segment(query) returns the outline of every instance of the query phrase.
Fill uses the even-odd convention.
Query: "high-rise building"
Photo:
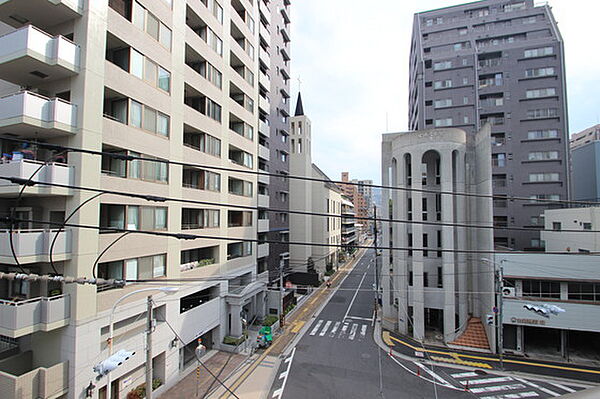
[[[494,276],[481,258],[460,251],[492,251],[493,237],[491,229],[471,230],[455,226],[452,223],[490,225],[492,218],[490,143],[490,126],[486,125],[470,142],[466,131],[456,128],[423,130],[412,132],[384,134],[382,146],[382,183],[400,190],[383,189],[383,217],[411,222],[398,223],[382,222],[383,242],[396,249],[383,249],[381,280],[384,327],[396,330],[403,334],[410,334],[418,340],[440,336],[439,341],[463,346],[474,346],[480,349],[495,349],[495,329],[489,325],[482,326],[481,320],[494,305]],[[469,196],[443,194],[451,191],[473,194]]]
[[[488,121],[492,126],[492,157],[494,194],[530,198],[535,201],[507,201],[501,198],[494,200],[494,225],[501,227],[539,226],[536,221],[544,209],[557,206],[543,200],[568,199],[570,195],[567,107],[563,41],[549,5],[535,6],[533,0],[485,0],[415,14],[410,55],[409,90],[409,130],[417,130],[438,127],[459,127],[472,135]],[[515,231],[496,229],[495,245],[519,249],[540,249],[539,231]]]
[[[595,125],[571,136],[570,144],[571,154],[571,172],[573,195],[573,199],[577,201],[589,201],[596,202],[600,201],[600,125]]]
[[[259,141],[258,154],[259,170],[283,176],[289,174],[289,149],[290,83],[290,0],[273,0],[271,1],[259,1],[260,21],[259,31],[260,39],[260,53],[264,56],[259,58]],[[265,245],[268,249],[268,256],[264,253],[260,253],[258,258],[259,272],[268,268],[271,281],[279,277],[279,269],[282,262],[285,269],[289,264],[289,222],[288,215],[285,211],[289,209],[289,179],[270,176],[259,176],[258,186],[259,192],[259,206],[283,211],[282,212],[259,210],[260,217],[264,218],[259,225],[258,237],[265,237],[271,242]]]
[[[3,359],[2,397],[81,397],[91,381],[106,394],[107,377],[96,380],[92,367],[108,356],[109,319],[114,320],[113,349],[137,352],[112,373],[112,391],[122,397],[143,382],[144,359],[143,338],[147,301],[141,293],[123,298],[141,288],[156,288],[180,278],[201,280],[180,285],[178,292],[166,300],[165,293],[153,292],[155,315],[152,373],[165,390],[197,365],[194,354],[199,337],[208,349],[232,349],[225,343],[243,337],[243,322],[265,317],[267,272],[257,268],[257,253],[268,253],[265,244],[256,245],[257,231],[264,223],[255,210],[261,190],[255,173],[263,153],[258,143],[276,133],[263,127],[273,108],[286,108],[264,94],[286,89],[279,75],[275,75],[275,47],[269,41],[287,36],[288,2],[265,5],[263,1],[171,0],[118,0],[100,1],[42,0],[8,0],[0,3],[0,20],[10,28],[0,39],[0,79],[23,89],[0,99],[0,133],[3,137],[0,176],[30,178],[52,184],[72,185],[112,191],[93,198],[94,192],[71,188],[38,185],[26,188],[20,203],[13,200],[21,187],[4,182],[0,191],[0,212],[23,220],[13,225],[17,263],[7,248],[0,250],[0,270],[40,274],[153,281],[121,287],[0,280],[1,299],[12,316],[0,319],[1,350],[10,349],[14,357]],[[39,142],[104,152],[103,156],[73,151],[63,154],[43,148]],[[158,235],[136,234],[136,230],[183,233],[180,239]],[[69,222],[102,228],[54,228],[72,214]],[[50,262],[49,242],[56,238],[55,244]],[[132,230],[123,236],[111,228]],[[135,193],[138,197],[121,196],[115,192]],[[13,138],[39,143],[27,144],[7,139]]]
[[[354,179],[350,180],[348,172],[341,172],[341,183],[338,183],[344,194],[353,204],[355,213],[357,217],[356,223],[356,227],[360,233],[366,233],[369,229],[370,223],[367,219],[372,213],[372,211],[368,204],[367,198],[365,194],[369,194],[369,201],[372,201],[372,194],[371,187],[365,186],[365,184],[372,184],[372,181],[368,180],[360,180]],[[344,184],[345,182],[351,184]]]

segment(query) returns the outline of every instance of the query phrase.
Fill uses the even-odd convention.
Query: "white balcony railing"
[[[269,206],[269,197],[268,195],[258,194],[258,206],[261,207],[268,208]]]
[[[23,91],[0,98],[0,131],[10,128],[12,132],[20,132],[20,130],[14,129],[26,125],[49,129],[58,130],[69,133],[74,133],[77,125],[77,107],[69,102],[56,98],[51,99],[29,91]]]
[[[264,232],[269,231],[270,225],[269,220],[267,219],[259,219],[258,222],[258,232]]]
[[[270,104],[268,99],[261,96],[259,96],[259,108],[261,108],[265,113],[269,114],[270,112]]]
[[[45,262],[49,261],[50,248],[52,241],[57,234],[57,230],[13,230],[13,246],[20,263],[26,263]],[[53,248],[53,258],[56,260],[65,260],[70,256],[71,250],[71,232],[67,230],[59,233]],[[8,230],[0,230],[0,262],[14,264],[15,262],[11,250]]]
[[[257,258],[261,258],[265,257],[269,255],[269,244],[267,243],[263,244],[259,244],[257,247]]]
[[[261,48],[259,48],[259,60],[264,63],[267,68],[270,68],[271,63],[269,54],[264,50]]]
[[[0,300],[0,334],[14,338],[29,334],[38,331],[50,331],[54,329],[62,327],[68,324],[70,317],[70,298],[68,294],[50,297],[41,297],[19,301]]]
[[[25,56],[34,58],[48,66],[53,65],[57,65],[73,74],[78,72],[80,59],[80,47],[68,39],[62,36],[52,36],[32,25],[27,25],[19,29],[6,34],[0,37],[0,58],[2,64],[11,62]],[[22,71],[24,76],[31,75],[29,70]],[[51,75],[43,81],[47,81],[53,76]]]
[[[47,183],[51,184],[72,185],[73,167],[60,163],[50,163],[46,164],[39,161],[24,159],[20,160],[16,160],[0,161],[0,177],[16,177],[24,179],[28,179],[32,177],[32,181]],[[32,193],[36,194],[61,195],[70,195],[70,189],[52,186],[48,186],[39,184],[24,191],[25,195]],[[4,181],[0,181],[0,195],[7,194],[11,195],[20,190],[22,186]]]
[[[270,137],[270,129],[268,124],[262,121],[259,121],[259,133],[267,137]]]
[[[271,160],[270,159],[270,153],[269,148],[266,147],[262,145],[259,145],[258,148],[258,156],[263,159],[267,161]]]

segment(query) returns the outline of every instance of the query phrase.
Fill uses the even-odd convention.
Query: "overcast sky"
[[[342,171],[349,171],[351,178],[380,180],[380,135],[386,131],[407,131],[408,62],[413,13],[463,3],[456,0],[376,0],[368,3],[363,0],[297,0],[292,3],[292,112],[294,108],[300,78],[305,113],[311,118],[313,125],[313,161],[333,179],[338,180]],[[570,132],[577,132],[598,122],[600,114],[600,54],[595,37],[590,36],[598,22],[600,2],[592,0],[550,0],[565,43]]]

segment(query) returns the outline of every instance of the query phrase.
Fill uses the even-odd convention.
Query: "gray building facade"
[[[274,0],[269,2],[260,2],[261,15],[259,29],[261,50],[268,53],[269,65],[262,61],[259,66],[259,75],[264,79],[259,79],[259,92],[263,101],[269,108],[269,112],[260,111],[259,120],[259,169],[279,175],[289,175],[289,160],[290,148],[289,144],[290,86],[290,0]],[[269,269],[269,277],[271,281],[279,277],[280,262],[284,260],[286,267],[289,263],[289,218],[287,212],[265,211],[259,212],[259,217],[268,218],[268,230],[259,231],[259,236],[278,243],[270,243],[268,256],[258,259],[259,268]],[[287,179],[270,176],[261,178],[259,182],[259,192],[269,196],[268,208],[285,211],[289,209],[289,183]]]
[[[484,0],[415,14],[410,58],[409,99],[409,130],[416,130],[440,127],[458,127],[473,135],[486,121],[492,124],[492,179],[494,195],[529,197],[530,201],[508,201],[500,198],[494,200],[494,224],[500,228],[495,230],[495,245],[519,249],[540,249],[542,245],[537,231],[527,232],[502,230],[500,227],[543,226],[540,216],[544,209],[555,206],[543,201],[570,198],[570,179],[568,167],[568,124],[563,42],[549,5],[535,7],[533,0],[517,1]]]
[[[571,157],[571,173],[573,192],[573,199],[579,201],[591,201],[596,202],[600,201],[600,125],[595,125],[579,133],[573,134],[570,141]]]

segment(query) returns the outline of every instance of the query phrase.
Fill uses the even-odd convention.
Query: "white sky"
[[[313,161],[333,179],[338,181],[341,171],[349,171],[351,178],[380,180],[380,135],[386,131],[407,131],[408,63],[413,13],[467,2],[455,0],[325,0],[297,0],[292,3],[292,72],[292,113],[294,109],[300,76],[305,113],[311,118],[313,125]],[[594,33],[600,11],[600,2],[592,0],[551,0],[551,4],[565,43],[570,131],[575,133],[599,122],[600,112],[600,54]]]

